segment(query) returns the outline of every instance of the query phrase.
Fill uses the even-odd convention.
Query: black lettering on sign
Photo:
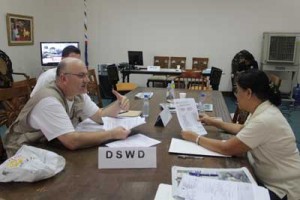
[[[131,157],[132,159],[134,157],[135,151],[125,151],[126,157],[129,158]]]
[[[144,158],[145,154],[145,152],[141,150],[139,150],[138,153],[138,158]]]
[[[116,154],[116,158],[119,158],[117,159],[122,158],[122,151],[117,151]]]
[[[106,151],[106,158],[112,158],[113,156],[113,152],[109,151]]]

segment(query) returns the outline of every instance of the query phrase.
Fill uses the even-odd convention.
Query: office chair
[[[218,90],[219,88],[219,86],[222,74],[222,70],[218,68],[214,67],[211,67],[210,81],[210,85],[211,85],[213,90]]]
[[[117,66],[114,64],[107,66],[107,71],[108,79],[109,83],[112,87],[113,88],[121,94],[126,94],[128,92],[133,90],[137,88],[137,84],[133,83],[118,83],[119,81],[119,74]]]

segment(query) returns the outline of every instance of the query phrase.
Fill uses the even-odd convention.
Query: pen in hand
[[[121,111],[117,114],[121,114],[129,112],[124,110],[122,111]]]

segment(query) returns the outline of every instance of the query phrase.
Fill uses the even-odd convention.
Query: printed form
[[[185,98],[181,99],[174,99],[174,103],[176,108],[177,117],[182,130],[187,131],[192,131],[200,135],[204,135],[208,133],[207,132],[200,121],[198,121],[199,117],[198,112],[195,101],[193,98]]]

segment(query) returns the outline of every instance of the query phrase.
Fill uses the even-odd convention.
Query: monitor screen
[[[43,66],[56,66],[61,60],[62,56],[62,52],[65,47],[72,45],[78,48],[79,48],[79,42],[40,42],[41,63],[42,65]]]
[[[143,65],[143,52],[141,51],[128,51],[128,55],[129,65],[133,65],[131,66],[138,65]]]

